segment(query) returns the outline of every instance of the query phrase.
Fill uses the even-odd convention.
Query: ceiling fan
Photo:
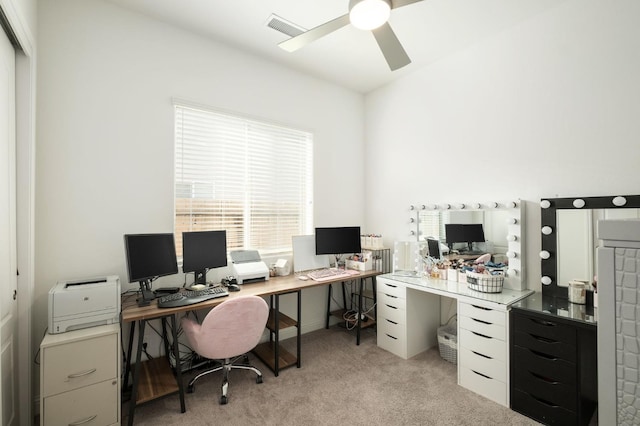
[[[293,52],[320,38],[349,24],[359,29],[370,30],[373,34],[389,66],[392,71],[408,65],[411,61],[388,22],[391,10],[411,4],[419,2],[424,0],[349,0],[349,13],[320,25],[299,35],[280,43],[279,46],[286,51]]]

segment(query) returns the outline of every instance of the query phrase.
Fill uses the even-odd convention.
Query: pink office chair
[[[485,253],[477,258],[474,262],[475,263],[486,263],[490,261],[492,256],[491,253]]]
[[[222,394],[219,401],[222,405],[227,403],[228,376],[231,369],[241,369],[254,371],[257,375],[255,383],[262,383],[262,373],[256,368],[248,364],[248,358],[246,354],[258,344],[265,328],[269,312],[269,307],[263,299],[257,296],[241,296],[225,301],[211,310],[200,324],[186,317],[182,318],[181,322],[188,341],[194,351],[204,358],[222,361],[222,365],[203,372],[194,377],[188,384],[187,392],[192,393],[194,389],[194,383],[201,377],[223,369]],[[243,364],[235,364],[240,358],[245,359]]]

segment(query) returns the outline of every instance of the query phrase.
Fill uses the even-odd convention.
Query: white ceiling
[[[354,90],[366,93],[415,70],[430,64],[449,54],[515,25],[559,3],[559,0],[426,0],[393,10],[389,22],[413,62],[407,66],[391,72],[372,34],[347,26],[316,41],[293,53],[288,53],[276,45],[289,37],[265,25],[272,13],[308,30],[348,12],[348,0],[107,0],[113,3],[227,44]]]

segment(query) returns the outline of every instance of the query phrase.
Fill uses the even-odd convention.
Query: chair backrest
[[[491,253],[485,253],[477,258],[475,261],[475,263],[486,263],[490,261],[491,259]]]
[[[263,299],[257,296],[239,296],[225,301],[211,310],[200,324],[185,317],[182,321],[183,330],[193,350],[202,356],[211,359],[220,359],[231,358],[249,352],[258,344],[265,328],[269,312],[269,307]]]

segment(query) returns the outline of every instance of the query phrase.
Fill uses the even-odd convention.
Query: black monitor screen
[[[482,224],[445,224],[446,242],[447,244],[458,243],[485,242],[485,239]]]
[[[129,282],[140,282],[154,279],[161,276],[169,275],[178,273],[178,269],[174,239],[173,233],[159,233],[157,234],[132,234],[124,235]]]
[[[183,232],[183,270],[185,273],[190,272],[196,272],[196,282],[206,284],[206,271],[210,269],[227,266],[227,256],[226,233],[225,229],[215,231],[189,232]]]
[[[356,226],[354,227],[333,227],[315,228],[315,235],[316,255],[330,254],[337,255],[352,253],[361,253],[360,227]]]
[[[438,259],[441,257],[440,248],[440,243],[438,240],[432,239],[427,239],[428,247],[428,252],[430,257]]]

